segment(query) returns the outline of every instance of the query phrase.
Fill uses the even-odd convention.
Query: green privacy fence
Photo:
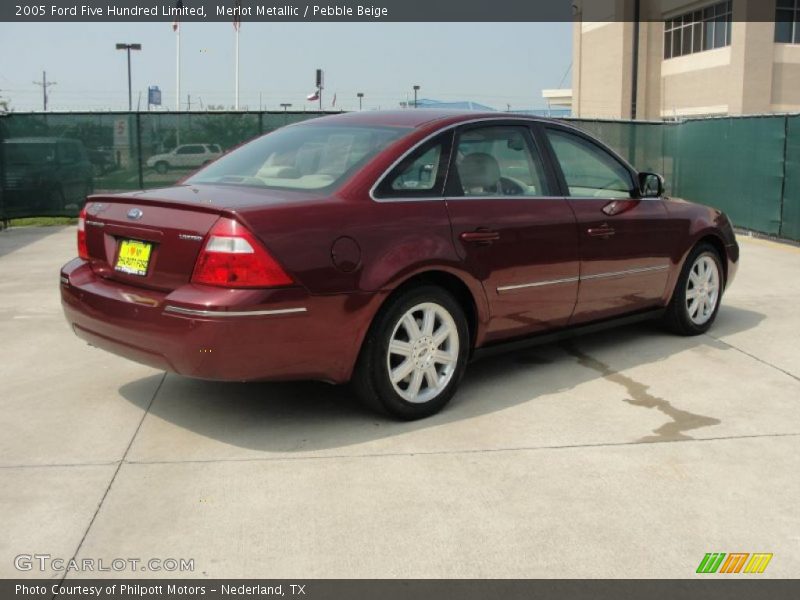
[[[661,172],[666,178],[668,192],[672,195],[717,207],[725,211],[738,227],[800,241],[800,115],[769,115],[699,119],[660,123],[570,120],[575,125],[600,138],[640,169]]]
[[[318,112],[245,112],[164,113],[31,113],[0,116],[0,220],[28,216],[75,216],[87,194],[95,192],[112,192],[168,186],[234,147],[252,138],[285,125],[326,114]]]
[[[325,114],[314,112],[248,112],[160,113],[48,113],[12,114],[0,117],[0,220],[25,216],[76,215],[86,193],[143,189],[169,185],[228,150],[249,139],[282,126]],[[800,116],[771,115],[767,116],[696,119],[679,122],[638,122],[570,119],[571,123],[600,138],[642,171],[657,171],[666,177],[668,193],[721,208],[727,212],[737,226],[800,241]]]
[[[783,181],[784,190],[781,217],[781,235],[789,239],[800,240],[800,116],[795,116],[787,119],[786,138],[786,148],[784,166],[785,175]]]

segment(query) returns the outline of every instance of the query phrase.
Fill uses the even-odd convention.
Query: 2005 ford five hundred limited
[[[677,334],[694,335],[706,331],[714,321],[723,292],[736,273],[739,251],[729,219],[719,210],[664,196],[661,176],[638,172],[598,141],[563,123],[512,115],[407,110],[396,112],[363,112],[324,117],[280,129],[236,149],[173,187],[89,198],[78,222],[78,256],[61,269],[61,294],[65,313],[76,334],[91,344],[136,361],[190,377],[236,381],[308,379],[352,383],[366,404],[403,420],[435,414],[451,399],[471,357],[504,344],[513,346],[636,319],[659,317]]]

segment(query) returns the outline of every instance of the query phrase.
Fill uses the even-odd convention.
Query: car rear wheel
[[[403,420],[414,420],[434,414],[443,408],[453,396],[465,369],[469,348],[468,326],[462,309],[452,295],[439,287],[423,286],[404,291],[379,313],[365,341],[354,378],[356,389],[363,402],[369,407]]]
[[[720,256],[714,247],[703,242],[695,247],[687,258],[680,276],[665,318],[670,329],[681,335],[698,335],[707,331],[713,323],[718,312],[724,287],[723,271]]]

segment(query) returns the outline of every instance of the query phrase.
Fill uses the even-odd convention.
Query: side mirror
[[[661,175],[655,173],[643,172],[639,174],[639,184],[641,197],[646,198],[657,198],[662,196],[665,188],[664,179]]]

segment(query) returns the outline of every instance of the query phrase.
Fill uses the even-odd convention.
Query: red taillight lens
[[[293,281],[254,236],[244,226],[232,219],[220,218],[212,228],[198,257],[192,277],[192,282],[209,285],[239,288],[277,287],[291,285]]]
[[[79,213],[77,231],[77,242],[78,256],[83,259],[88,260],[89,257],[88,252],[85,225],[86,211],[84,207]]]

